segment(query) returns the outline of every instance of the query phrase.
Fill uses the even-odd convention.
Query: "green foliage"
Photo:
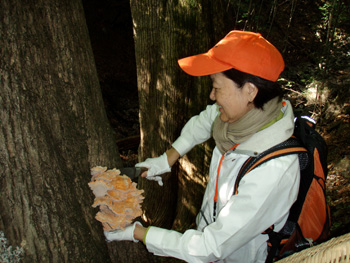
[[[192,8],[193,8],[197,7],[198,4],[196,0],[186,0],[188,6]]]
[[[286,62],[287,71],[282,75],[291,82],[306,86],[315,80],[326,81],[339,71],[347,68],[350,63],[349,51],[350,45],[349,35],[350,27],[350,13],[349,8],[344,0],[317,0],[313,1],[301,0],[290,0],[286,1],[266,0],[255,1],[249,0],[227,0],[227,9],[231,16],[231,25],[236,29],[250,30],[262,33],[268,39],[282,52]]]
[[[7,244],[7,240],[4,234],[4,232],[0,231],[0,262],[3,263],[19,263],[24,252],[23,248],[19,248],[18,246],[15,250],[12,250],[12,246],[8,246]]]

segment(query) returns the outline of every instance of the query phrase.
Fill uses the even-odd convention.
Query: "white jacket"
[[[266,241],[268,236],[260,234],[274,223],[276,231],[280,230],[286,221],[290,208],[296,199],[299,186],[299,164],[297,155],[293,154],[275,159],[265,163],[246,174],[240,182],[237,195],[233,195],[234,184],[239,170],[249,156],[255,156],[267,149],[289,138],[292,134],[294,126],[294,118],[291,105],[287,100],[285,105],[282,109],[284,117],[265,129],[258,132],[234,150],[226,153],[223,160],[218,183],[218,197],[215,222],[213,217],[214,199],[218,165],[222,155],[218,149],[214,147],[209,174],[209,181],[204,195],[201,209],[202,213],[197,216],[197,230],[187,230],[183,234],[175,231],[154,227],[150,227],[147,233],[145,241],[148,250],[156,255],[174,257],[189,262],[238,262],[242,263],[257,262],[265,262],[267,251]],[[206,141],[211,135],[213,122],[219,113],[218,108],[216,104],[206,107],[200,115],[192,117],[182,130],[181,135],[172,145],[182,156],[196,145]]]

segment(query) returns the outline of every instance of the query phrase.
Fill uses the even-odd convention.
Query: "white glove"
[[[137,224],[142,226],[143,225],[139,222],[137,221],[123,230],[108,231],[104,231],[104,236],[105,234],[106,241],[110,242],[113,241],[132,241],[138,243],[136,242],[140,242],[134,238],[134,231]]]
[[[164,153],[160,156],[155,158],[147,158],[144,162],[138,163],[134,166],[137,167],[143,167],[148,168],[146,179],[151,180],[157,181],[160,186],[164,185],[163,184],[162,179],[160,176],[156,176],[172,171],[168,163],[168,161],[166,153]]]

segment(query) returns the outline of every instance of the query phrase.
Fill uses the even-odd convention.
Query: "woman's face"
[[[210,99],[214,101],[219,105],[219,109],[221,113],[220,117],[223,122],[227,122],[232,123],[238,120],[253,108],[255,104],[251,103],[254,99],[258,91],[255,85],[247,83],[241,88],[234,82],[230,79],[226,77],[223,73],[218,73],[210,75],[213,83],[213,88],[210,94]]]

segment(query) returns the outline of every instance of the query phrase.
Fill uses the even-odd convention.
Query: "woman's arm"
[[[216,118],[220,112],[219,112],[217,104],[208,105],[205,110],[198,115],[192,117],[186,124],[183,128],[180,135],[177,139],[171,146],[182,156],[188,152],[195,146],[199,144],[204,142],[210,138],[212,134],[212,125]]]
[[[147,228],[144,227],[140,225],[136,225],[134,232],[134,237],[136,240],[143,241],[147,231]]]
[[[172,167],[175,163],[180,157],[180,154],[179,153],[175,148],[171,147],[170,149],[166,151],[168,162],[170,167]]]
[[[157,166],[170,169],[175,162],[189,151],[195,146],[207,140],[211,137],[212,125],[219,112],[218,107],[215,103],[214,105],[210,105],[203,111],[198,115],[192,117],[186,124],[182,130],[180,135],[169,150],[166,151],[166,158],[164,158],[164,154],[160,157],[150,158],[143,162],[136,164],[136,167],[145,167],[151,170],[153,165],[155,168],[155,163],[151,163],[152,160],[156,160]],[[154,177],[157,175],[162,174],[154,169],[150,172],[146,171],[141,174],[142,177]],[[163,173],[164,169],[160,169]]]
[[[299,170],[299,165],[297,161],[298,156],[286,156],[269,161],[269,164],[264,164],[254,170],[243,178],[240,185],[240,193],[232,197],[218,215],[217,221],[209,225],[203,231],[193,230],[187,230],[182,234],[178,232],[154,227],[149,228],[144,239],[148,250],[156,255],[175,257],[190,262],[209,262],[224,258],[238,250],[248,242],[256,237],[271,225],[286,217],[290,207],[293,203],[297,195],[299,182],[298,176]],[[268,174],[268,180],[265,178]]]

